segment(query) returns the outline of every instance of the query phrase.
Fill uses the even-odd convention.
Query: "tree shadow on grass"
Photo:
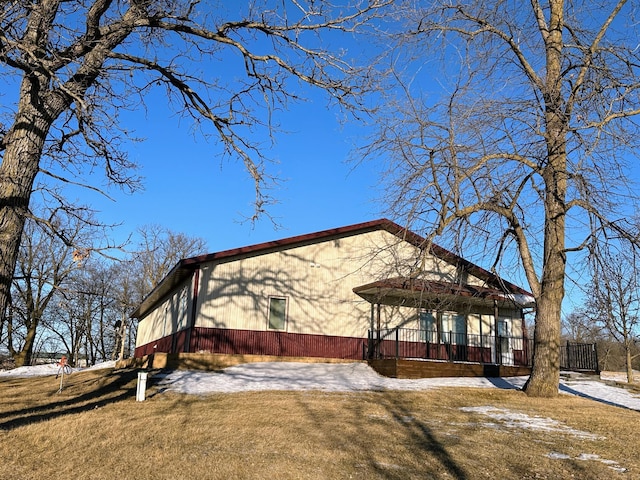
[[[419,445],[421,450],[432,456],[441,467],[453,478],[459,480],[464,480],[468,478],[466,472],[457,463],[453,457],[448,451],[445,444],[438,440],[430,427],[423,422],[413,417],[412,411],[406,408],[404,404],[395,400],[392,396],[387,396],[386,406],[393,419],[400,424],[404,424],[405,434],[412,438],[416,445]]]
[[[570,394],[579,397],[591,400],[607,405],[630,410],[637,410],[632,408],[625,404],[620,402],[615,399],[608,399],[601,397],[603,396],[598,397],[581,391],[576,389],[572,388],[566,384],[560,384],[559,388],[560,392]]]
[[[357,403],[354,410],[347,412],[343,419],[346,424],[327,429],[325,425],[328,419],[325,413],[316,410],[301,398],[301,406],[306,412],[307,416],[316,426],[316,431],[325,433],[324,441],[338,449],[349,453],[354,461],[363,463],[376,474],[376,478],[391,480],[403,480],[407,478],[439,478],[443,476],[457,480],[468,480],[468,474],[450,452],[446,444],[440,439],[429,425],[414,416],[414,411],[406,405],[401,396],[391,392],[382,391],[368,394],[362,392],[363,400]],[[382,438],[372,435],[371,425],[376,422],[383,426],[387,422],[399,426],[396,430],[396,438]],[[393,443],[400,445],[411,445],[415,447],[413,451],[419,453],[409,461],[401,455],[396,459],[397,453],[388,450],[388,446],[393,450]],[[380,407],[381,417],[372,416],[371,412],[365,405],[367,401]],[[344,431],[352,431],[352,428],[359,434],[345,436]]]
[[[0,380],[2,391],[0,395],[0,430],[11,430],[34,423],[51,420],[60,417],[84,412],[118,402],[135,398],[137,387],[138,370],[130,369],[104,370],[93,372],[82,372],[69,375],[61,392],[57,392],[61,383],[52,377],[46,377]],[[153,379],[150,374],[147,381],[147,388],[153,385]]]

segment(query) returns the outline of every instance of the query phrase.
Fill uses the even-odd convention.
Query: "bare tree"
[[[16,271],[13,278],[10,312],[6,319],[7,327],[7,344],[16,366],[30,365],[37,335],[47,311],[57,298],[61,298],[60,292],[66,285],[72,273],[79,267],[74,260],[74,248],[70,245],[66,244],[37,222],[30,220],[27,224],[19,253]],[[79,243],[82,232],[82,223],[77,221],[71,223],[55,215],[48,222],[60,231],[65,231],[68,238]]]
[[[592,322],[606,328],[611,335],[624,349],[625,364],[628,382],[633,384],[633,373],[632,362],[638,355],[635,347],[639,336],[640,318],[640,276],[638,252],[632,247],[621,248],[617,253],[607,246],[602,246],[592,256],[593,274],[591,283],[587,293],[586,311]]]
[[[47,312],[46,321],[43,325],[65,348],[70,355],[72,364],[76,364],[83,353],[89,365],[112,357],[117,348],[115,323],[122,320],[123,307],[119,299],[118,283],[121,271],[119,262],[100,259],[90,259],[82,263],[82,268],[76,269],[69,278],[67,286],[58,296],[56,308]]]
[[[179,260],[207,253],[206,241],[202,238],[189,236],[158,225],[147,225],[138,229],[134,249],[119,267],[118,279],[114,282],[112,286],[123,311],[130,312],[138,306],[142,301],[173,268]],[[128,319],[122,318],[121,330],[118,334],[121,341],[130,344],[135,341],[135,325],[128,324]]]
[[[593,343],[607,339],[603,332],[603,326],[594,322],[591,314],[589,308],[585,307],[575,311],[570,312],[563,320],[563,327],[566,339],[572,341],[582,343]]]
[[[97,258],[86,258],[69,276],[63,289],[59,288],[55,308],[49,310],[43,315],[42,330],[47,330],[47,338],[54,338],[62,345],[75,365],[82,353],[90,364],[120,357],[121,353],[126,353],[130,337],[135,333],[127,321],[126,314],[143,299],[180,259],[207,252],[204,240],[188,236],[157,225],[143,227],[139,229],[136,249],[124,260]]]
[[[66,298],[66,296],[58,298],[53,308],[47,309],[41,322],[42,332],[46,331],[48,339],[55,340],[56,344],[62,347],[62,351],[67,353],[70,365],[78,367],[82,348],[85,344],[85,340],[87,337],[87,327],[90,323],[91,308],[91,304],[86,302],[87,296]]]
[[[130,256],[131,267],[129,272],[130,278],[135,279],[135,287],[137,295],[135,305],[141,302],[144,298],[169,272],[174,265],[181,259],[207,253],[207,245],[204,239],[197,237],[191,237],[182,233],[175,232],[168,228],[158,225],[147,225],[137,229],[138,239],[137,244]]]
[[[14,90],[6,97],[16,102],[4,105],[0,133],[0,313],[5,313],[11,280],[30,199],[38,173],[49,177],[49,181],[88,185],[87,177],[101,164],[108,181],[129,189],[137,188],[139,181],[123,146],[129,135],[118,114],[125,109],[145,108],[145,96],[155,88],[164,89],[168,103],[181,115],[191,119],[205,136],[214,136],[227,154],[242,161],[255,187],[255,215],[262,214],[270,200],[268,189],[272,182],[258,144],[251,140],[251,131],[261,126],[272,132],[272,112],[300,98],[299,83],[325,90],[331,98],[346,108],[359,108],[359,96],[368,84],[353,82],[351,61],[323,48],[319,35],[331,35],[334,44],[340,34],[350,35],[373,17],[391,0],[355,0],[347,5],[334,6],[328,1],[281,1],[258,0],[226,7],[222,1],[211,4],[194,0],[131,1],[91,0],[3,1],[0,13],[0,75]],[[221,74],[221,69],[235,73],[232,79]]]
[[[450,1],[403,4],[397,15],[406,22],[391,53],[395,78],[401,81],[400,87],[387,89],[401,100],[387,99],[390,110],[365,154],[380,152],[389,157],[391,213],[430,237],[442,236],[467,258],[480,253],[493,269],[507,276],[522,270],[537,304],[532,374],[525,388],[529,395],[549,397],[558,395],[561,312],[568,263],[603,227],[628,237],[625,215],[633,211],[638,199],[627,180],[627,155],[636,148],[640,133],[634,119],[640,112],[638,26],[635,2],[596,2],[555,0],[523,2],[504,0]]]

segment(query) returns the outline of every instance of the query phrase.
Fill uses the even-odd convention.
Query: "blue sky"
[[[155,103],[146,115],[141,111],[127,116],[135,136],[145,138],[144,142],[131,144],[128,149],[130,158],[141,166],[140,174],[144,177],[144,191],[125,195],[114,190],[110,191],[115,201],[110,201],[88,191],[82,199],[98,211],[101,220],[109,224],[122,223],[113,230],[116,241],[122,241],[139,227],[150,224],[158,224],[177,232],[206,239],[210,252],[371,220],[381,216],[382,204],[376,201],[380,196],[378,168],[372,163],[356,165],[348,160],[352,153],[354,142],[363,142],[365,131],[354,123],[342,125],[337,111],[328,109],[324,96],[316,92],[308,102],[294,105],[278,115],[283,132],[276,133],[276,145],[265,147],[264,154],[278,162],[268,168],[283,181],[278,189],[269,193],[279,202],[268,209],[281,228],[276,230],[267,216],[254,224],[243,220],[253,213],[253,184],[241,163],[221,158],[216,141],[209,142],[192,132],[190,122],[173,117],[163,104]]]

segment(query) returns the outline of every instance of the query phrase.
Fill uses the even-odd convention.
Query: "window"
[[[446,312],[442,314],[442,339],[443,343],[462,344],[466,344],[466,319],[464,315],[454,313]]]
[[[499,341],[498,348],[500,349],[501,363],[511,364],[513,361],[512,340],[511,335],[511,325],[512,321],[510,318],[500,317],[497,324]]]
[[[275,330],[286,330],[286,313],[287,299],[279,297],[269,297],[269,307],[268,328]]]
[[[420,310],[418,316],[421,341],[427,341],[431,343],[437,342],[437,330],[436,317],[433,312],[424,310]]]
[[[500,347],[503,352],[507,352],[510,347],[510,335],[511,337],[510,327],[511,319],[502,317],[498,321],[498,335],[500,339]]]

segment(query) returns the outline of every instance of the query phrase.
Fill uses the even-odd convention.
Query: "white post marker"
[[[137,390],[136,401],[145,401],[146,388],[147,376],[148,376],[147,372],[138,372],[138,377]]]
[[[63,389],[64,383],[64,379],[65,373],[70,375],[71,370],[68,364],[66,355],[62,355],[61,359],[57,364],[58,368],[58,372],[56,378],[60,377],[60,385],[57,393],[61,393]]]
[[[60,369],[62,370],[60,376],[60,385],[58,391],[58,393],[61,393],[63,389],[64,381],[64,368]]]

